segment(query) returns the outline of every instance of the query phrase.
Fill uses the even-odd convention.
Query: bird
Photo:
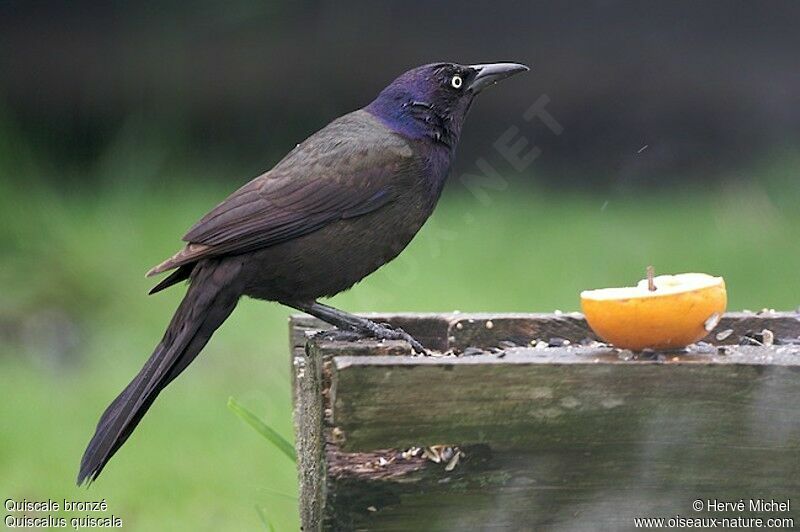
[[[77,485],[92,483],[132,433],[161,391],[193,361],[220,325],[228,318],[242,296],[276,302],[316,317],[345,334],[407,341],[415,352],[426,353],[424,346],[404,331],[351,314],[317,301],[348,289],[397,256],[407,246],[433,212],[448,176],[466,117],[476,95],[488,87],[530,68],[520,63],[505,62],[464,65],[445,61],[416,67],[398,76],[367,106],[336,119],[298,145],[268,171],[245,184],[200,219],[183,237],[184,248],[146,273],[150,276],[172,271],[149,292],[153,294],[185,280],[189,285],[163,336],[138,374],[103,412],[80,463]]]

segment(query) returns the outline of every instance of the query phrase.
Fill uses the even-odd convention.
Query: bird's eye
[[[451,79],[450,83],[452,87],[456,89],[460,89],[461,88],[463,84],[463,80],[461,76],[457,74],[451,78]]]

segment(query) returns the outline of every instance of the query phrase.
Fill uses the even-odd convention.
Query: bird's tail
[[[233,311],[241,294],[237,281],[240,265],[236,262],[210,259],[199,262],[192,272],[189,289],[174,315],[161,341],[138,374],[105,411],[98,422],[95,433],[83,455],[77,480],[79,485],[96,479],[110,459],[128,438],[160,392],[191,363],[210,338],[213,333]]]

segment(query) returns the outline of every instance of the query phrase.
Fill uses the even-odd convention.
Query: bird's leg
[[[379,324],[365,318],[359,317],[315,301],[309,304],[305,303],[295,303],[290,306],[315,317],[336,327],[345,333],[355,333],[379,339],[392,340],[406,340],[416,353],[427,354],[425,348],[415,339],[400,328],[393,328],[385,324]]]

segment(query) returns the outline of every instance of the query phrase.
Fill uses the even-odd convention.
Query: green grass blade
[[[270,532],[276,532],[276,530],[272,523],[267,516],[266,512],[266,508],[262,507],[263,506],[256,505],[256,509],[259,516],[266,529]]]
[[[231,396],[228,401],[228,408],[231,410],[245,422],[252,427],[294,462],[296,462],[296,455],[293,445],[284,438],[276,431],[267,425],[254,414],[239,403]]]

